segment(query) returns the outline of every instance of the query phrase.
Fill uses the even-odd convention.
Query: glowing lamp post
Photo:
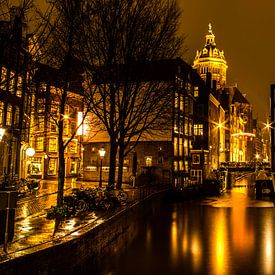
[[[30,157],[34,156],[35,152],[35,149],[33,148],[29,148],[31,147],[27,148],[26,153],[27,156]]]
[[[100,160],[100,175],[99,184],[99,188],[102,188],[102,162],[106,152],[104,148],[102,148],[99,150]]]
[[[5,133],[5,129],[1,128],[0,129],[0,141],[2,141],[2,139]]]

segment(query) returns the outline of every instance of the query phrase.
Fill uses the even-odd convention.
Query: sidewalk
[[[90,230],[98,224],[104,222],[104,220],[115,213],[111,211],[98,213],[92,212],[82,218],[72,218],[65,221],[60,224],[56,233],[54,235],[55,221],[46,219],[46,209],[50,208],[52,205],[56,205],[57,189],[57,181],[42,181],[42,185],[37,195],[33,195],[18,200],[15,215],[15,224],[13,241],[8,244],[8,253],[3,252],[3,245],[0,246],[0,263],[6,261],[12,260],[14,258],[54,245],[69,238],[76,238],[84,230]],[[75,181],[70,179],[65,182],[65,194],[70,192],[72,188],[80,187],[81,185],[84,187],[97,187],[99,183]],[[123,184],[123,187],[129,195],[128,199],[130,203],[137,199],[140,191],[129,186]]]

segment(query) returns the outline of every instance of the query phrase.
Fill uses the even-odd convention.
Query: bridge
[[[237,172],[253,172],[257,170],[261,170],[263,169],[269,171],[271,168],[270,163],[266,162],[262,163],[264,162],[222,162],[220,165],[220,171]]]

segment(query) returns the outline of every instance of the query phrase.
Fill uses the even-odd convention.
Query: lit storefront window
[[[32,158],[31,162],[28,166],[28,173],[31,175],[41,175],[42,173],[42,159],[38,157],[34,157],[36,158]]]

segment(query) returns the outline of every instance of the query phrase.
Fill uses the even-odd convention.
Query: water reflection
[[[275,266],[274,249],[275,241],[274,237],[275,232],[274,223],[274,208],[267,204],[260,204],[248,196],[250,189],[243,187],[237,187],[223,197],[210,199],[206,202],[202,201],[171,203],[164,203],[157,212],[155,208],[153,215],[148,218],[145,234],[143,233],[121,258],[110,274],[151,274],[211,274],[215,275],[250,274],[275,274]],[[137,258],[140,262],[138,269],[135,265]],[[241,186],[248,186],[247,182],[243,182]]]

